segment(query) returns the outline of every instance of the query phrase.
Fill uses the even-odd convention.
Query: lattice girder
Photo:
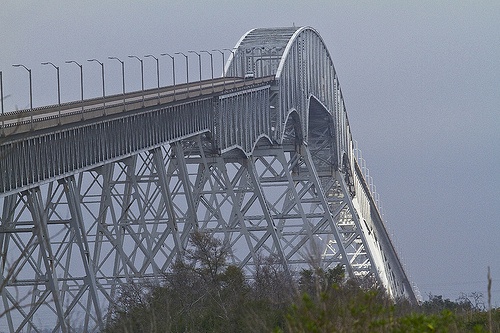
[[[231,263],[241,266],[250,275],[263,257],[272,256],[292,275],[296,269],[312,264],[326,268],[342,265],[350,277],[369,277],[378,282],[395,298],[406,297],[415,302],[415,296],[386,230],[374,199],[354,156],[354,148],[344,102],[332,60],[319,34],[310,27],[254,29],[243,36],[232,51],[224,70],[227,76],[251,76],[215,93],[148,107],[41,132],[34,131],[25,137],[11,137],[0,145],[0,210],[0,313],[0,324],[11,330],[39,331],[44,323],[61,332],[75,330],[79,324],[87,332],[103,329],[108,307],[118,297],[121,284],[133,281],[159,281],[177,257],[184,254],[191,233],[196,230],[209,232],[231,246]]]

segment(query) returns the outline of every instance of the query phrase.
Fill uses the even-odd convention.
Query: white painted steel
[[[327,268],[343,265],[349,277],[370,279],[384,287],[393,298],[404,297],[415,303],[415,296],[385,228],[373,195],[357,161],[344,102],[332,60],[319,34],[310,27],[252,29],[237,42],[225,67],[225,78],[182,86],[170,87],[94,100],[37,110],[32,124],[22,120],[33,115],[23,111],[19,120],[12,114],[3,115],[0,143],[0,312],[7,311],[0,319],[0,327],[10,330],[40,330],[45,325],[59,331],[70,331],[81,325],[85,331],[99,331],[104,326],[108,307],[118,297],[120,285],[128,282],[157,281],[179,254],[183,254],[193,229],[208,232],[230,244],[232,263],[240,266],[250,275],[263,257],[274,257],[290,273],[312,264]],[[62,113],[60,120],[51,116]]]

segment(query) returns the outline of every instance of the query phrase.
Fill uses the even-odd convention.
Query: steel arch
[[[308,265],[314,257],[324,267],[343,265],[350,277],[370,277],[379,282],[393,298],[405,297],[415,302],[415,296],[385,228],[374,197],[357,161],[346,111],[337,75],[327,48],[317,31],[309,27],[251,29],[237,42],[225,67],[225,76],[241,78],[215,92],[197,95],[187,87],[184,101],[166,95],[141,107],[113,116],[113,107],[108,104],[105,117],[32,132],[26,137],[8,138],[1,146],[0,154],[9,157],[1,161],[0,227],[0,303],[7,312],[3,323],[10,329],[37,330],[39,318],[52,316],[54,331],[71,331],[75,328],[69,319],[81,314],[85,331],[96,331],[103,327],[107,307],[115,298],[121,284],[144,279],[157,279],[186,247],[190,232],[200,228],[231,244],[231,260],[251,274],[262,256],[277,257],[286,269]],[[134,125],[144,130],[125,135]],[[110,128],[120,134],[110,136]],[[17,158],[11,151],[21,152]]]

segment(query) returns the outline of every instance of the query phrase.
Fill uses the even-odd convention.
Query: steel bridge
[[[117,295],[121,284],[146,279],[159,279],[176,257],[186,249],[190,233],[196,230],[208,232],[231,245],[231,262],[251,273],[262,257],[273,256],[288,269],[307,266],[313,259],[325,268],[342,265],[349,277],[369,277],[381,284],[394,299],[404,297],[415,303],[416,298],[386,230],[376,201],[356,156],[343,98],[331,57],[321,37],[310,26],[251,30],[239,40],[225,65],[223,77],[218,78],[40,108],[5,113],[1,118],[0,139],[0,330],[36,332],[47,326],[56,331],[98,331],[104,327],[108,308]]]

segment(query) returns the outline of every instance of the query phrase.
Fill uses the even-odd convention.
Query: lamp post
[[[104,64],[98,60],[96,59],[89,59],[86,61],[93,62],[97,62],[101,67],[102,85],[102,90],[103,106],[104,112],[103,110],[104,115],[106,115],[105,106],[105,83],[104,68]]]
[[[260,77],[264,76],[263,73],[263,60],[262,53],[263,47],[259,47],[258,49],[260,53]],[[256,68],[257,70],[257,67]]]
[[[261,58],[262,60],[262,55],[261,48],[259,47],[253,47],[250,49],[248,49],[246,50],[247,54],[250,50],[251,51],[252,63],[252,71],[253,75],[252,78],[252,82],[255,83],[255,81],[257,74],[257,67],[258,69],[257,63],[259,60],[259,59],[255,60],[254,52],[256,48],[257,49],[260,51],[260,60]],[[245,72],[245,81],[247,76]]]
[[[235,53],[233,49],[229,49],[225,48],[222,50],[226,50],[231,52],[232,56],[232,61],[233,73],[233,77],[237,76],[236,75],[235,64],[236,59],[235,58]],[[233,80],[233,88],[235,88],[236,83],[237,82]]]
[[[60,68],[52,63],[53,62],[43,62],[42,65],[52,65],[56,70],[57,79],[58,97],[58,105],[62,104],[61,103],[60,90]]]
[[[22,67],[26,70],[28,71],[29,77],[29,86],[30,92],[29,90],[30,102],[30,109],[33,109],[32,96],[32,76],[31,69],[29,69],[25,66],[21,64],[14,64],[13,67]]]
[[[190,50],[188,53],[193,53],[197,55],[198,56],[199,68],[199,84],[200,96],[202,93],[202,85],[201,80],[202,75],[201,58],[201,54],[198,53],[198,52]]]
[[[59,67],[55,65],[51,62],[43,62],[42,65],[51,65],[56,69],[57,79],[58,98],[58,104],[59,106],[61,105],[60,82],[60,72]],[[59,108],[58,113],[59,125],[61,122],[61,112],[60,108]]]
[[[1,114],[3,117],[4,113],[3,94],[3,82],[2,71],[0,71],[0,100]],[[3,124],[3,119],[2,121],[2,126]]]
[[[32,111],[33,107],[32,98],[32,78],[31,69],[29,69],[25,66],[21,64],[14,64],[13,67],[22,67],[26,70],[28,71],[29,77],[29,87],[30,105],[30,110]],[[30,117],[31,129],[33,129],[33,113],[34,112],[30,112]]]
[[[0,71],[0,104],[2,120],[2,133],[1,133],[3,136],[4,127],[4,121],[3,117],[4,113],[3,94],[3,84],[2,71]]]
[[[219,50],[216,49],[211,51],[218,51],[222,56],[222,77],[226,76],[224,74],[224,65],[226,64],[224,56],[226,56],[223,54],[225,53],[220,50]],[[226,83],[225,79],[224,82],[224,88],[226,84]]]
[[[148,57],[153,58],[156,62],[156,66],[157,80],[158,98],[158,103],[160,103],[160,84],[159,67],[159,62],[158,58],[153,55],[149,54],[144,56],[145,58]]]
[[[189,79],[188,60],[188,56],[182,52],[175,52],[175,54],[179,54],[184,56],[185,57],[186,65],[186,75],[187,93],[187,97],[189,97]]]
[[[277,47],[270,47],[272,48],[268,49],[269,53],[269,64],[268,69],[269,67],[268,73],[269,71],[268,75],[272,75],[272,70],[273,54],[272,56],[273,51],[277,50]]]
[[[124,61],[123,61],[116,57],[108,57],[108,59],[112,60],[116,60],[120,62],[121,66],[122,80],[122,92],[123,96],[124,112],[125,110],[125,83],[124,66]]]
[[[92,62],[96,62],[101,66],[101,70],[102,86],[102,97],[105,98],[105,83],[104,68],[104,64],[98,60],[96,59],[89,59],[86,61]]]
[[[83,66],[77,62],[72,60],[68,61],[65,62],[67,63],[73,63],[80,67],[80,84],[81,92],[82,110],[82,121],[84,117],[83,118],[84,108],[83,103],[84,99],[83,88]]]
[[[213,83],[214,78],[214,74],[213,59],[213,55],[212,53],[208,51],[203,50],[199,52],[201,52],[206,53],[210,55],[211,70],[212,88],[212,94],[214,91],[214,81]]]
[[[123,61],[116,57],[108,57],[108,59],[115,60],[119,61],[121,63],[122,81],[122,94],[125,94],[125,83],[124,66],[124,61]]]
[[[176,87],[175,74],[175,58],[171,55],[167,53],[162,53],[161,56],[167,56],[171,58],[172,62],[172,76],[173,86],[174,100],[176,99],[175,94]]]
[[[138,57],[134,55],[130,55],[127,57],[136,59],[140,62],[141,68],[141,80],[142,98],[142,105],[144,108],[144,73],[143,64],[143,60]]]

